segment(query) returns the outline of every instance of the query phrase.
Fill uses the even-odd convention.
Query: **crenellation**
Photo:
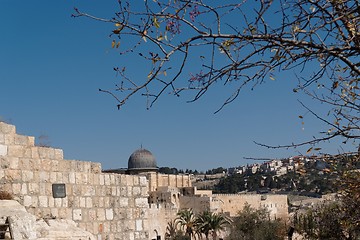
[[[6,134],[16,134],[16,127],[13,125],[8,124],[3,122],[0,122],[0,132]]]
[[[34,143],[34,137],[32,137],[21,135],[16,135],[18,134],[14,135],[14,144],[17,145],[27,146],[31,146],[31,143]]]
[[[55,153],[54,154],[54,149],[49,147],[37,147],[38,149],[39,158],[42,159],[54,159]]]

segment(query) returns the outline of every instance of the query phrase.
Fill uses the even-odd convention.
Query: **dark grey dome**
[[[144,149],[141,148],[132,153],[128,161],[128,170],[132,170],[151,171],[156,171],[158,170],[155,158],[152,153],[148,150]]]

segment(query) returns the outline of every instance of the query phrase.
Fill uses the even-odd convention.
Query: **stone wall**
[[[219,211],[229,213],[230,216],[235,216],[240,211],[241,211],[246,203],[252,205],[250,206],[257,209],[261,207],[267,208],[270,212],[270,215],[274,218],[279,218],[288,219],[288,210],[287,195],[263,194],[214,194],[212,198],[210,210],[213,211]]]
[[[26,207],[27,211],[40,218],[55,218],[72,219],[82,228],[92,233],[100,239],[149,239],[149,231],[146,224],[148,217],[148,183],[145,176],[110,174],[101,173],[101,165],[96,163],[63,159],[63,151],[59,149],[35,146],[33,137],[18,135],[14,126],[0,122],[0,185],[2,189],[14,195],[16,200]],[[66,198],[53,198],[52,186],[56,183],[66,184]]]
[[[209,195],[187,196],[180,196],[180,204],[181,208],[189,208],[193,209],[196,214],[203,211],[209,211],[213,212],[224,213],[232,217],[236,216],[238,212],[242,210],[246,203],[257,210],[261,207],[267,208],[269,210],[271,217],[275,218],[279,218],[288,219],[288,210],[287,195],[283,195],[265,194],[266,195],[258,194],[207,194]]]
[[[159,187],[178,187],[176,188],[190,187],[192,186],[190,176],[188,175],[183,175],[181,174],[177,175],[163,174],[152,172],[150,173],[146,173],[146,175],[149,181],[149,190],[152,191],[157,191],[158,186]]]

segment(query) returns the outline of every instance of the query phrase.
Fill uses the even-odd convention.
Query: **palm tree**
[[[186,237],[187,235],[190,239],[196,235],[196,219],[192,209],[185,209],[180,211],[176,214],[178,215],[176,219],[177,225],[180,225],[181,229],[182,229],[185,231]]]
[[[175,221],[172,221],[168,222],[168,224],[166,228],[165,239],[166,239],[170,240],[175,239],[175,238],[177,234],[177,230]]]
[[[211,225],[212,235],[214,240],[218,238],[217,237],[218,232],[222,231],[227,227],[225,226],[230,225],[230,220],[224,216],[225,215],[213,213],[211,219]]]
[[[204,211],[197,216],[196,220],[196,224],[199,232],[205,235],[206,239],[208,240],[209,234],[212,229],[211,222],[212,216],[211,212],[207,211]]]
[[[204,211],[196,218],[197,228],[198,228],[200,233],[204,234],[207,240],[209,239],[209,234],[212,233],[212,238],[215,239],[217,238],[217,233],[220,231],[224,230],[227,225],[230,224],[230,220],[229,220],[224,216],[222,214],[212,213],[208,211]]]

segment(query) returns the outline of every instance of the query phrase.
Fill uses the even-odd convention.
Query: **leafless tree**
[[[282,71],[289,71],[294,77],[294,93],[304,93],[313,99],[327,105],[329,109],[328,115],[323,116],[304,104],[308,112],[328,125],[328,129],[323,129],[322,134],[307,142],[274,147],[289,147],[315,143],[341,137],[346,141],[356,141],[360,138],[359,65],[360,35],[360,0],[284,0],[232,1],[158,0],[132,1],[119,1],[113,17],[106,19],[75,9],[74,17],[86,17],[111,24],[112,28],[110,35],[112,47],[126,59],[131,55],[136,55],[142,63],[147,63],[151,70],[141,78],[134,78],[133,72],[128,72],[125,65],[114,68],[121,78],[114,90],[100,90],[113,96],[117,100],[119,109],[132,97],[137,94],[145,96],[147,100],[147,107],[151,107],[163,94],[169,92],[177,96],[187,91],[193,93],[190,101],[195,101],[202,97],[211,88],[229,85],[231,90],[218,111],[237,98],[241,90],[248,86],[252,89],[265,81],[274,80]],[[190,66],[197,64],[197,72],[190,72]]]

